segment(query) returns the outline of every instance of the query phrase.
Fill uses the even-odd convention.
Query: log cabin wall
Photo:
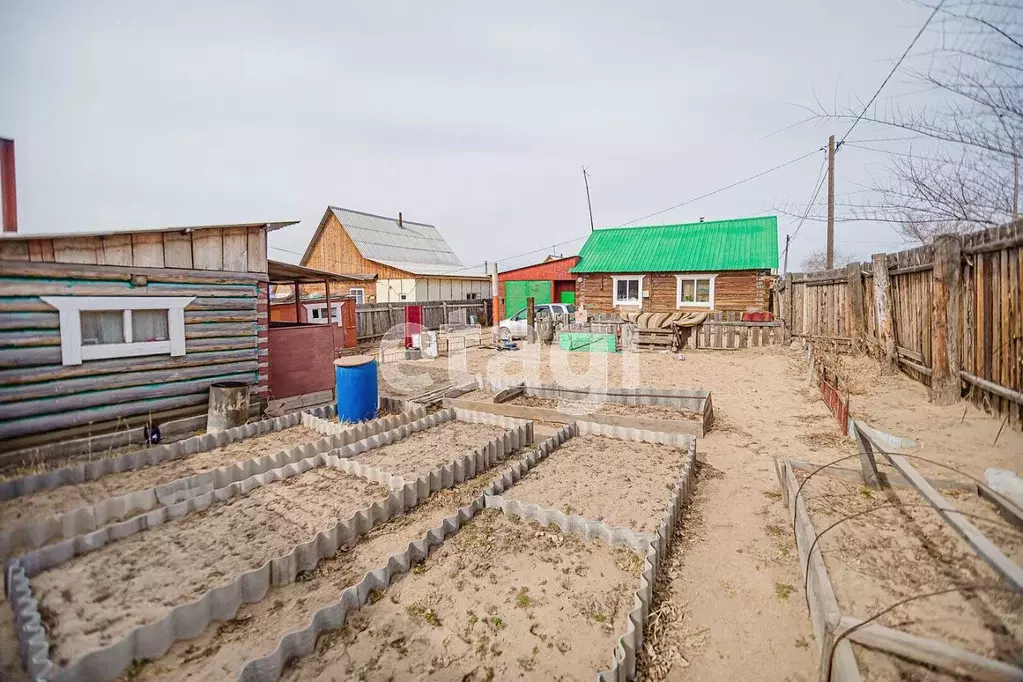
[[[677,281],[674,273],[637,273],[633,275],[603,273],[581,274],[582,281],[577,284],[577,304],[582,305],[591,313],[638,312],[665,312],[678,310],[699,312],[709,310],[705,307],[677,307]],[[767,311],[771,275],[766,271],[728,271],[716,273],[714,288],[714,305],[711,311]],[[642,306],[613,306],[614,277],[626,277],[643,275],[643,291],[649,291],[650,296],[642,298]]]
[[[269,361],[267,353],[266,232],[264,227],[198,228],[191,232],[160,232],[81,237],[0,240],[0,452],[35,446],[50,441],[83,437],[141,425],[151,418],[156,423],[206,412],[209,384],[226,380],[253,383],[253,403],[265,398]],[[195,297],[184,309],[185,355],[168,354],[88,360],[76,365],[63,365],[59,312],[42,300],[42,296]]]

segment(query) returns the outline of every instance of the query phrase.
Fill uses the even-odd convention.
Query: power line
[[[904,60],[916,43],[932,20],[944,4],[945,0],[940,0],[905,50],[897,62],[856,118],[839,143],[839,145],[843,144],[881,92],[901,65]]]
[[[697,201],[735,187],[800,161],[824,149],[820,147],[793,159],[728,185],[688,200],[670,208],[658,211],[615,227],[624,227],[645,219]],[[521,257],[538,253],[545,253],[549,249],[567,245],[588,238],[587,234],[529,251],[499,258],[493,261],[495,262],[514,260]],[[477,264],[449,270],[450,273],[459,272],[475,269],[489,261],[484,261]],[[305,254],[276,246],[270,245],[269,248],[301,256]]]
[[[805,222],[823,186],[826,176],[824,172],[827,162],[827,156],[822,161],[821,167],[818,173],[818,179],[813,193],[805,211],[796,229],[792,234],[791,239],[785,250],[785,256],[787,257],[790,243],[795,240],[801,228]]]
[[[667,212],[687,205],[735,187],[795,163],[806,158],[824,149],[821,147],[788,161],[728,185],[672,206],[640,217],[625,223],[620,224],[614,227],[626,227],[638,222]]]

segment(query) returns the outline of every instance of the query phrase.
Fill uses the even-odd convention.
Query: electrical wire
[[[838,143],[839,147],[843,144],[870,107],[896,72],[935,16],[944,4],[945,0],[940,0],[891,70],[874,93],[867,103]]]
[[[672,206],[640,217],[635,219],[615,226],[616,227],[626,227],[635,223],[664,213],[687,205],[743,184],[800,161],[824,149],[822,147],[813,150],[793,159],[738,181],[726,186],[693,198]]]
[[[616,226],[614,227],[626,227],[640,221],[695,202],[733,188],[798,162],[824,149],[820,147],[800,156],[733,183],[667,208]],[[550,245],[546,245],[537,249],[499,258],[492,261],[484,261],[473,265],[456,268],[446,271],[452,273],[473,270],[489,262],[510,261],[525,256],[544,252],[588,238],[590,233]],[[303,256],[304,254],[281,247],[270,245],[269,248],[296,255]]]

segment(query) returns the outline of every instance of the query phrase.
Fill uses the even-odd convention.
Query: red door
[[[412,342],[411,333],[418,333],[422,328],[423,310],[421,305],[405,305],[405,348],[412,348]]]

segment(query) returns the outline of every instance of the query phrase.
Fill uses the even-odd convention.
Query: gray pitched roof
[[[387,217],[331,206],[327,208],[334,215],[347,232],[364,258],[418,275],[466,277],[481,277],[486,275],[482,268],[475,266],[466,268],[435,227],[431,225],[405,220],[399,226],[397,216]],[[310,243],[303,261],[308,257],[323,228],[323,222]]]

